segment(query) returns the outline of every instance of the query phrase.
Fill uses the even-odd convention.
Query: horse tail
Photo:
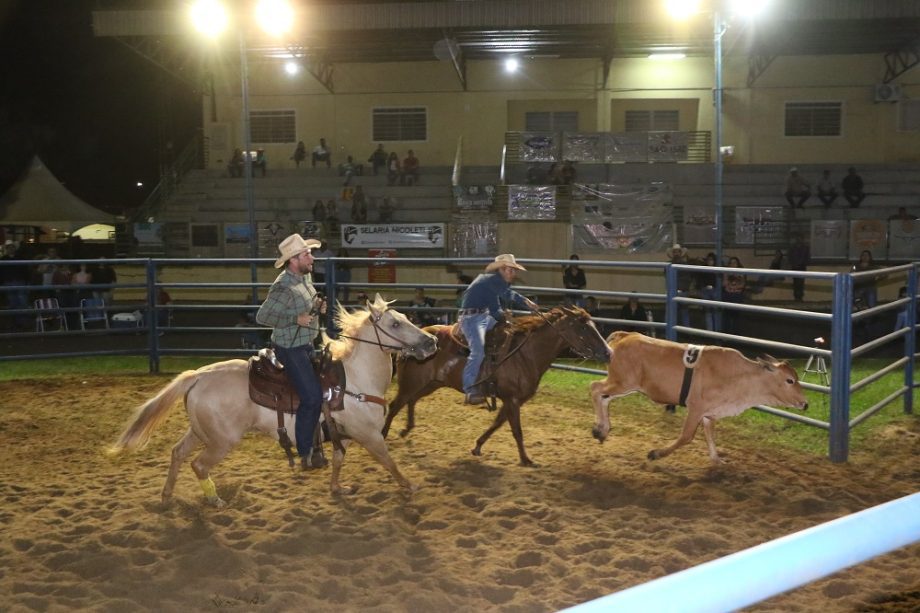
[[[179,398],[184,396],[197,381],[201,373],[197,371],[189,370],[180,374],[137,410],[133,420],[114,444],[107,449],[107,454],[113,456],[125,450],[134,451],[141,448],[147,444],[153,431],[166,419]]]

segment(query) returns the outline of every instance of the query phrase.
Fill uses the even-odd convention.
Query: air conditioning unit
[[[896,102],[900,99],[902,94],[900,85],[884,83],[874,85],[874,98],[875,102]]]

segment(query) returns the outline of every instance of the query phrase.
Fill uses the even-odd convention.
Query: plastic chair
[[[86,330],[86,322],[103,322],[106,329],[110,327],[104,300],[101,298],[86,298],[80,300],[80,322],[81,330]]]
[[[43,298],[35,300],[33,304],[36,311],[36,332],[46,332],[45,327],[46,323],[57,321],[57,331],[63,331],[68,330],[68,326],[66,316],[60,306],[57,298]]]

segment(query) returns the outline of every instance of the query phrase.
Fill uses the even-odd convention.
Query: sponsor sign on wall
[[[343,224],[341,228],[341,236],[342,246],[349,248],[425,248],[440,249],[444,247],[444,223],[427,223],[425,224]]]

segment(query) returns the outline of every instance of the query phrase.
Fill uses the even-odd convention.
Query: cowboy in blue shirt
[[[503,254],[496,257],[470,285],[464,293],[458,315],[459,326],[469,344],[470,354],[463,372],[463,386],[466,404],[482,404],[486,398],[476,384],[482,362],[485,356],[484,349],[486,333],[504,318],[502,312],[502,301],[535,311],[539,308],[536,304],[512,289],[510,284],[514,281],[518,270],[525,271],[525,268],[516,262],[513,254]]]

